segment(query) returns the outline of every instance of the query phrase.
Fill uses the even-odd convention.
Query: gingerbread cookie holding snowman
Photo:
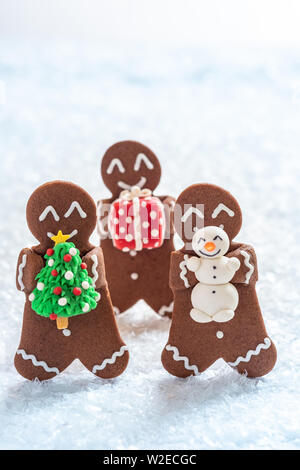
[[[184,244],[181,250],[173,252],[171,256],[170,285],[174,294],[174,308],[168,342],[162,353],[162,363],[168,372],[179,377],[186,377],[190,375],[197,375],[205,370],[219,358],[223,358],[229,366],[250,377],[260,377],[271,371],[275,364],[277,355],[275,346],[266,331],[255,288],[258,277],[256,256],[253,248],[247,244],[235,242],[234,239],[240,230],[242,222],[242,214],[238,203],[232,195],[222,188],[209,184],[195,184],[183,191],[176,202],[174,217],[174,226]]]

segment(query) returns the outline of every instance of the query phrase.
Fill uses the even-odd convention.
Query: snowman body
[[[212,317],[219,312],[223,310],[235,310],[238,304],[239,299],[237,289],[229,282],[233,277],[235,273],[235,269],[230,262],[230,258],[226,258],[224,255],[216,259],[201,259],[199,269],[194,273],[199,282],[192,290],[191,298],[192,306],[197,309],[207,314]]]
[[[193,289],[191,295],[191,301],[193,308],[190,313],[193,320],[199,323],[205,323],[213,321],[220,322],[225,322],[231,320],[238,305],[239,300],[238,291],[230,282],[241,265],[237,258],[229,258],[223,255],[228,251],[229,245],[229,240],[227,234],[219,227],[210,226],[200,230],[194,235],[192,245],[195,252],[198,256],[191,257],[187,262],[187,268],[195,273],[195,277],[199,281]]]

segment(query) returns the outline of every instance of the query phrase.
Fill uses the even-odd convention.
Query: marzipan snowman
[[[101,173],[103,181],[111,193],[111,198],[98,201],[98,230],[105,261],[107,279],[115,312],[119,314],[126,311],[138,301],[142,299],[157,313],[162,316],[171,316],[173,305],[173,295],[169,285],[170,254],[174,250],[173,239],[173,229],[170,230],[170,219],[175,199],[170,196],[158,196],[153,193],[160,181],[161,169],[159,161],[155,154],[147,147],[139,142],[131,141],[122,141],[113,145],[105,152],[101,164]],[[142,194],[148,191],[162,203],[165,219],[165,226],[164,239],[161,246],[151,249],[145,248],[141,250],[124,248],[123,251],[115,247],[109,231],[108,222],[112,205],[119,199],[121,194],[131,191],[135,188],[139,188]]]
[[[229,239],[225,231],[218,227],[214,226],[210,226],[199,230],[193,235],[192,246],[198,257],[193,256],[187,260],[187,268],[191,271],[195,273],[196,278],[199,282],[192,290],[191,300],[193,307],[190,313],[193,320],[200,323],[205,323],[213,321],[218,322],[225,322],[232,319],[239,300],[237,289],[230,282],[234,276],[235,272],[239,269],[240,265],[239,259],[234,257],[228,258],[224,256],[227,252],[230,244]]]
[[[29,228],[40,244],[29,248],[24,248],[19,255],[16,278],[17,288],[26,294],[21,339],[15,357],[15,367],[20,374],[31,381],[36,378],[42,381],[53,378],[69,366],[75,359],[79,359],[84,366],[94,374],[102,378],[111,378],[120,375],[127,366],[129,356],[127,347],[120,337],[116,323],[106,279],[102,249],[90,244],[89,239],[96,225],[96,205],[87,192],[71,182],[54,181],[44,184],[35,190],[27,203],[26,215]],[[68,236],[68,240],[74,243],[91,278],[98,296],[97,307],[87,313],[70,318],[68,327],[62,330],[57,329],[56,322],[37,314],[31,307],[31,303],[34,299],[33,290],[37,285],[36,276],[45,265],[44,254],[54,246],[53,238],[59,231]]]
[[[168,341],[162,353],[162,364],[170,374],[180,377],[199,374],[220,358],[237,371],[250,377],[260,377],[271,371],[276,363],[276,347],[267,333],[262,316],[255,288],[258,277],[255,251],[251,246],[234,240],[241,227],[242,215],[238,202],[229,192],[217,186],[203,183],[190,186],[182,192],[176,202],[174,213],[174,227],[183,242],[183,248],[171,253],[170,283],[174,296],[174,307]],[[218,289],[227,292],[225,296],[217,296]],[[225,262],[225,259],[235,259],[234,262]],[[218,258],[213,257],[217,253],[222,256]],[[195,250],[199,258],[195,259]],[[211,300],[219,297],[217,301]]]

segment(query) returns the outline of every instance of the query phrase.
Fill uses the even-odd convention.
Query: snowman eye
[[[205,242],[206,240],[204,238],[200,237],[198,241],[198,244],[200,244],[200,242]]]
[[[217,240],[218,239],[222,241],[224,240],[218,235],[216,235],[213,239],[213,240]]]

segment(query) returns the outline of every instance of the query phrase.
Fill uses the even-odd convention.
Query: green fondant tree
[[[87,266],[82,261],[78,250],[73,243],[67,242],[55,242],[57,243],[53,249],[48,249],[44,257],[46,261],[46,266],[36,275],[37,285],[28,298],[32,303],[32,309],[38,314],[56,321],[58,329],[63,329],[68,327],[68,318],[89,312],[90,310],[95,309],[100,296],[94,289],[93,282],[87,271]]]

